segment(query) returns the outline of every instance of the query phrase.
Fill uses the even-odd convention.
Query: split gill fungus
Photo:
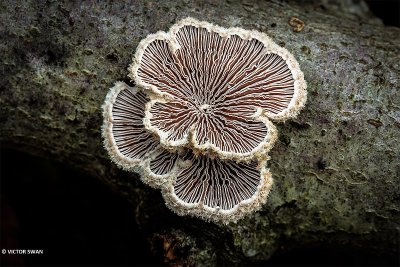
[[[222,159],[232,159],[238,161],[244,161],[262,157],[272,147],[277,135],[276,130],[270,120],[282,121],[295,116],[304,105],[306,98],[306,84],[298,63],[287,50],[277,45],[265,34],[255,31],[249,31],[237,28],[226,29],[204,22],[200,22],[191,18],[187,18],[172,26],[168,33],[160,32],[150,35],[140,42],[133,63],[130,67],[130,77],[135,80],[136,84],[152,95],[152,100],[146,105],[144,124],[146,129],[159,137],[161,145],[170,149],[178,149],[183,146],[187,147],[201,154],[212,152]]]
[[[267,167],[268,153],[277,139],[277,131],[271,120],[280,122],[296,116],[306,102],[306,84],[298,63],[287,50],[277,45],[264,33],[236,28],[227,29],[187,17],[171,27],[170,31],[153,34],[141,41],[129,70],[129,76],[137,83],[135,88],[118,81],[110,90],[103,106],[104,123],[102,130],[105,146],[112,160],[122,169],[139,173],[143,182],[160,189],[168,207],[178,214],[196,216],[208,221],[227,223],[236,221],[245,215],[257,210],[265,203],[272,185],[272,177]]]

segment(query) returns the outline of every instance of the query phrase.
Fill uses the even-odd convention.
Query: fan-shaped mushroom
[[[168,207],[180,215],[188,215],[197,216],[207,220],[217,221],[225,223],[236,221],[246,215],[259,209],[266,201],[273,182],[270,172],[266,167],[266,160],[258,164],[254,161],[250,163],[240,163],[202,156],[196,157],[191,154],[186,158],[191,163],[182,168],[171,181],[172,183],[163,188],[163,195]]]
[[[267,152],[272,148],[277,136],[276,129],[270,120],[282,121],[295,116],[306,102],[306,84],[297,62],[287,50],[277,45],[263,33],[235,28],[226,29],[193,19],[187,18],[174,25],[168,33],[162,32],[150,35],[139,44],[133,63],[130,67],[130,76],[143,91],[139,91],[120,82],[111,89],[104,104],[104,121],[103,130],[104,144],[114,162],[125,170],[133,170],[139,173],[143,181],[161,190],[167,206],[180,215],[187,214],[209,220],[226,223],[237,220],[243,216],[258,209],[266,200],[273,181],[265,163],[269,159]]]
[[[120,167],[125,170],[138,172],[145,183],[157,188],[164,184],[173,170],[178,159],[178,153],[170,153],[161,148],[157,139],[145,130],[143,123],[144,111],[145,103],[149,101],[145,94],[133,87],[130,87],[122,82],[117,82],[107,95],[103,107],[103,115],[104,121],[102,129],[102,133],[104,141],[104,145],[113,161]]]
[[[265,202],[272,183],[272,178],[266,166],[267,155],[261,162],[239,163],[206,156],[195,156],[190,150],[183,150],[178,153],[171,153],[160,147],[159,141],[146,131],[143,124],[145,102],[149,101],[144,93],[119,81],[110,91],[107,96],[103,108],[104,123],[102,131],[104,139],[104,144],[112,160],[119,166],[126,170],[132,170],[139,173],[144,182],[156,188],[161,188],[167,204],[172,210],[181,215],[186,214],[201,217],[206,220],[218,221],[226,223],[237,220],[243,216],[257,209]]]
[[[276,139],[276,130],[270,119],[280,121],[296,116],[306,101],[306,84],[302,73],[296,60],[287,50],[277,45],[265,34],[255,31],[249,31],[237,28],[227,29],[193,19],[187,18],[174,25],[168,33],[160,32],[149,36],[140,43],[130,69],[130,76],[140,86],[152,94],[152,101],[147,104],[144,121],[146,129],[158,136],[162,146],[172,149],[188,147],[201,154],[212,152],[222,159],[233,159],[237,161],[248,161],[255,158],[260,159],[273,145]]]

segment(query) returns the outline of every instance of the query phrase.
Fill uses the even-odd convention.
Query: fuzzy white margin
[[[171,150],[178,149],[181,147],[189,147],[201,154],[216,154],[223,159],[229,159],[239,161],[249,161],[255,158],[260,160],[260,156],[272,149],[277,136],[276,129],[269,119],[274,120],[278,122],[282,122],[290,118],[295,118],[305,104],[307,98],[306,85],[303,73],[300,69],[299,64],[291,53],[284,48],[273,42],[271,38],[264,33],[252,30],[251,31],[238,28],[225,28],[203,21],[199,21],[193,18],[189,17],[180,21],[172,26],[168,33],[162,31],[149,35],[139,43],[132,63],[129,67],[129,77],[135,81],[137,85],[144,88],[153,99],[146,105],[144,122],[145,128],[160,138],[160,144],[164,147]],[[223,151],[215,145],[208,142],[204,144],[199,144],[196,138],[196,131],[193,127],[182,139],[175,141],[168,140],[168,133],[161,130],[151,124],[151,107],[157,102],[165,102],[173,97],[167,93],[162,92],[156,87],[141,80],[138,75],[138,70],[144,53],[147,46],[152,42],[156,40],[165,40],[169,45],[172,52],[180,48],[175,36],[181,28],[188,25],[207,29],[210,32],[214,32],[225,38],[236,35],[245,40],[256,39],[264,44],[264,52],[277,54],[284,59],[294,78],[294,94],[287,108],[276,114],[271,113],[259,108],[252,118],[264,122],[268,128],[268,132],[263,141],[251,151],[247,153],[240,153]]]
[[[179,215],[184,216],[186,215],[199,217],[206,221],[209,221],[226,224],[231,223],[235,223],[240,219],[260,209],[266,202],[273,183],[272,175],[266,165],[267,160],[264,160],[259,163],[260,178],[260,182],[254,195],[250,198],[242,201],[229,210],[224,210],[217,207],[215,209],[201,203],[187,203],[179,199],[174,192],[173,183],[167,186],[162,188],[162,194],[167,206],[173,211]]]
[[[103,143],[112,161],[118,166],[124,170],[128,171],[132,171],[140,174],[141,180],[145,183],[154,188],[160,188],[165,184],[170,182],[171,177],[176,176],[176,172],[180,169],[180,162],[177,162],[169,174],[162,175],[158,175],[152,172],[150,168],[150,162],[164,150],[159,146],[154,150],[149,152],[142,158],[131,158],[124,155],[120,152],[114,138],[112,130],[113,126],[113,116],[112,112],[113,106],[119,93],[123,90],[129,89],[136,94],[139,90],[136,88],[130,87],[126,84],[122,82],[116,82],[114,86],[109,91],[102,106],[103,112],[103,123],[101,131],[102,131]]]

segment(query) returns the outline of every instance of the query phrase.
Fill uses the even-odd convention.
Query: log
[[[6,0],[1,3],[0,33],[1,69],[0,94],[0,138],[2,143],[29,153],[53,158],[88,175],[96,177],[130,201],[138,223],[150,241],[156,253],[161,252],[169,265],[241,265],[266,261],[274,254],[312,244],[339,244],[393,256],[399,253],[400,237],[400,28],[386,27],[367,10],[364,2],[329,3],[317,4],[313,1],[189,1],[84,1],[16,1]],[[149,34],[160,30],[167,31],[174,22],[188,16],[211,22],[224,27],[240,27],[265,32],[277,43],[289,50],[299,62],[308,84],[308,102],[297,119],[278,125],[279,140],[270,153],[269,167],[275,182],[267,204],[261,210],[241,220],[238,224],[220,225],[193,218],[178,216],[166,208],[159,192],[142,184],[136,174],[122,171],[112,164],[103,148],[100,130],[102,123],[101,106],[110,87],[119,80],[132,84],[127,77],[127,68],[140,40]],[[303,27],[293,23],[293,17],[298,18]]]

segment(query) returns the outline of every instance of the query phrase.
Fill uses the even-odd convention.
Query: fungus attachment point
[[[200,22],[191,18],[187,18],[174,25],[168,33],[161,32],[150,36],[140,42],[133,63],[130,67],[130,75],[137,83],[155,96],[146,107],[144,123],[147,130],[156,134],[160,139],[161,145],[170,149],[178,149],[182,147],[188,147],[203,155],[211,151],[223,159],[232,159],[238,161],[250,161],[271,149],[276,139],[275,129],[270,120],[282,121],[295,116],[304,105],[306,98],[306,84],[297,62],[287,50],[277,45],[263,33],[235,28],[226,29],[204,22]]]
[[[210,113],[211,111],[211,106],[208,104],[204,104],[199,107],[200,111],[204,112],[205,113]]]

